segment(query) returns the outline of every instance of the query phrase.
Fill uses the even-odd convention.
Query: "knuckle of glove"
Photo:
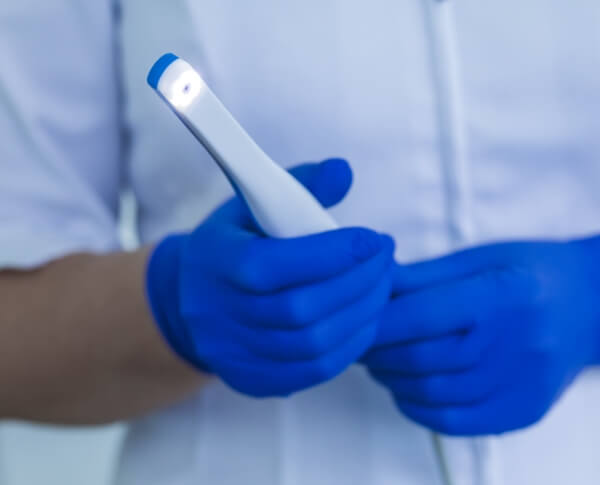
[[[332,343],[324,331],[317,326],[315,326],[304,333],[301,343],[306,358],[314,360],[318,360],[325,356],[332,347]],[[318,361],[315,365],[319,366]]]
[[[428,403],[438,403],[443,399],[445,390],[443,378],[435,376],[431,377],[417,379],[416,391],[420,396],[422,401]]]
[[[432,364],[432,360],[430,355],[422,349],[416,348],[412,346],[409,346],[404,350],[405,354],[405,359],[407,370],[414,372],[416,374],[422,374],[427,372],[431,368]]]
[[[234,281],[245,290],[255,293],[267,293],[273,290],[271,279],[271,270],[268,264],[264,259],[263,252],[258,242],[255,241],[247,243],[238,258],[234,277]]]
[[[453,409],[447,408],[443,408],[438,411],[435,421],[432,426],[439,432],[451,436],[455,436],[464,433],[463,426],[457,414]]]
[[[410,407],[407,407],[402,397],[396,396],[395,398],[397,406],[406,417],[428,428],[449,436],[459,436],[465,433],[464,423],[459,417],[457,411],[451,408],[440,408],[423,415]]]
[[[282,316],[288,324],[294,327],[301,327],[306,326],[315,322],[316,318],[314,314],[314,304],[300,292],[291,292],[288,294],[281,297]]]
[[[336,363],[331,359],[326,356],[321,357],[321,358],[314,360],[310,368],[310,377],[311,381],[315,384],[319,384],[330,380],[336,376],[339,372],[335,364]]]

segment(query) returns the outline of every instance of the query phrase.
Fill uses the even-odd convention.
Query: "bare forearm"
[[[144,295],[143,276],[148,250],[141,250],[135,253],[117,253],[101,256],[85,254],[69,256],[38,270],[29,272],[0,272],[0,416],[58,423],[100,423],[131,417],[164,405],[194,390],[208,379],[181,363],[166,346],[153,322]]]

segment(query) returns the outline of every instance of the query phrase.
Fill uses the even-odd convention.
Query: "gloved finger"
[[[243,244],[235,254],[229,253],[231,257],[215,263],[223,266],[222,272],[229,282],[241,289],[254,294],[267,294],[285,289],[322,281],[343,273],[381,254],[386,257],[393,252],[393,240],[388,236],[380,235],[370,230],[361,228],[347,228],[304,237],[287,239],[259,239]]]
[[[391,266],[393,262],[393,244],[387,239],[382,250],[369,259],[334,277],[315,283],[264,295],[257,295],[240,292],[231,301],[232,310],[239,320],[246,322],[250,326],[279,328],[287,330],[309,326],[343,309],[367,294],[383,280],[391,287]]]
[[[310,326],[292,331],[275,330],[266,332],[256,328],[250,328],[240,329],[240,333],[250,351],[262,357],[284,362],[319,359],[343,345],[363,327],[372,325],[379,317],[389,297],[391,282],[391,278],[388,276],[383,278],[360,299],[336,313]]]
[[[501,268],[511,264],[523,245],[523,243],[499,243],[466,249],[443,257],[411,264],[398,264],[394,276],[394,292],[398,294],[415,291],[434,285],[439,285],[472,276],[482,272]]]
[[[345,160],[337,158],[331,158],[318,163],[309,163],[300,165],[290,169],[290,173],[307,188],[322,205],[327,208],[331,207],[339,203],[346,195],[351,187],[353,180],[353,174],[349,163]]]
[[[348,192],[352,184],[352,171],[348,163],[341,159],[329,159],[319,163],[308,163],[297,166],[288,171],[307,188],[324,207],[330,207],[340,202]],[[255,232],[257,231],[254,221],[244,201],[239,197],[234,197],[221,206],[211,217],[217,220],[223,220]]]
[[[466,333],[472,330],[480,313],[480,309],[473,308],[473,301],[482,294],[481,283],[473,279],[459,281],[451,285],[437,286],[417,292],[394,298],[387,307],[382,318],[376,342],[374,347],[413,343],[423,340],[437,339],[459,333]]]
[[[267,361],[263,363],[252,360],[248,361],[220,363],[219,368],[215,370],[219,376],[232,387],[242,393],[256,397],[285,396],[331,380],[349,367],[352,363],[356,362],[372,343],[375,337],[377,328],[377,321],[363,327],[340,347],[316,360],[287,363],[275,363]]]
[[[503,433],[523,428],[540,420],[547,411],[547,407],[535,407],[529,408],[523,405],[517,392],[496,393],[492,398],[472,404],[462,405],[452,405],[441,407],[433,407],[417,404],[400,399],[396,399],[397,406],[406,417],[432,430],[451,436],[482,436]]]
[[[508,384],[507,380],[514,375],[511,365],[494,359],[489,356],[481,362],[481,363],[467,370],[454,373],[445,373],[422,376],[413,376],[403,375],[393,372],[383,372],[375,371],[371,372],[374,378],[390,390],[397,400],[414,404],[431,407],[440,407],[472,404],[489,399],[497,392]]]
[[[435,374],[465,371],[480,363],[488,349],[490,342],[485,337],[486,333],[475,328],[469,332],[449,335],[445,337],[419,341],[409,343],[372,348],[361,361],[373,372],[392,372],[402,375],[415,377]],[[387,324],[381,321],[380,326]]]
[[[490,355],[489,364],[493,367],[486,378],[483,371],[482,373],[484,379],[497,385],[496,391],[492,392],[489,398],[472,404],[433,407],[417,404],[397,398],[396,401],[401,411],[411,419],[425,426],[448,435],[467,436],[503,433],[532,425],[541,419],[553,405],[570,383],[559,384],[554,374],[541,372],[538,366],[522,366],[521,361],[509,355]]]
[[[528,305],[537,293],[537,283],[534,277],[526,272],[501,270],[482,273],[467,279],[462,279],[452,283],[436,286],[394,298],[387,308],[382,320],[376,346],[381,346],[442,337],[452,334],[469,331],[480,323],[489,320],[490,315],[506,314],[508,319],[512,310]],[[485,327],[492,338],[502,330],[496,326]]]

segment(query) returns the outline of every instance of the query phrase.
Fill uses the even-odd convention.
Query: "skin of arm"
[[[144,293],[144,274],[150,250],[146,248],[131,253],[119,252],[104,255],[73,254],[31,271],[0,271],[0,387],[3,391],[0,400],[0,418],[20,419],[57,424],[77,425],[106,423],[137,416],[167,405],[194,391],[209,381],[209,377],[188,366],[168,348],[153,322]]]

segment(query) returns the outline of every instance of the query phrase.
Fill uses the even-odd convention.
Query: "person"
[[[600,104],[599,4],[590,0],[571,4],[555,0],[487,2],[416,0],[251,2],[127,0],[30,2],[2,4],[0,120],[3,136],[0,186],[1,416],[47,422],[80,424],[132,419],[115,482],[119,484],[190,484],[195,483],[332,484],[441,483],[428,431],[439,431],[455,484],[597,483],[600,478],[596,450],[600,433],[598,361],[598,291],[599,223],[597,108]],[[297,176],[331,212],[344,229],[290,240],[264,238],[211,159],[143,83],[150,65],[167,50],[190,61],[262,147]],[[118,237],[119,200],[125,188],[135,196],[140,249],[123,252]]]

